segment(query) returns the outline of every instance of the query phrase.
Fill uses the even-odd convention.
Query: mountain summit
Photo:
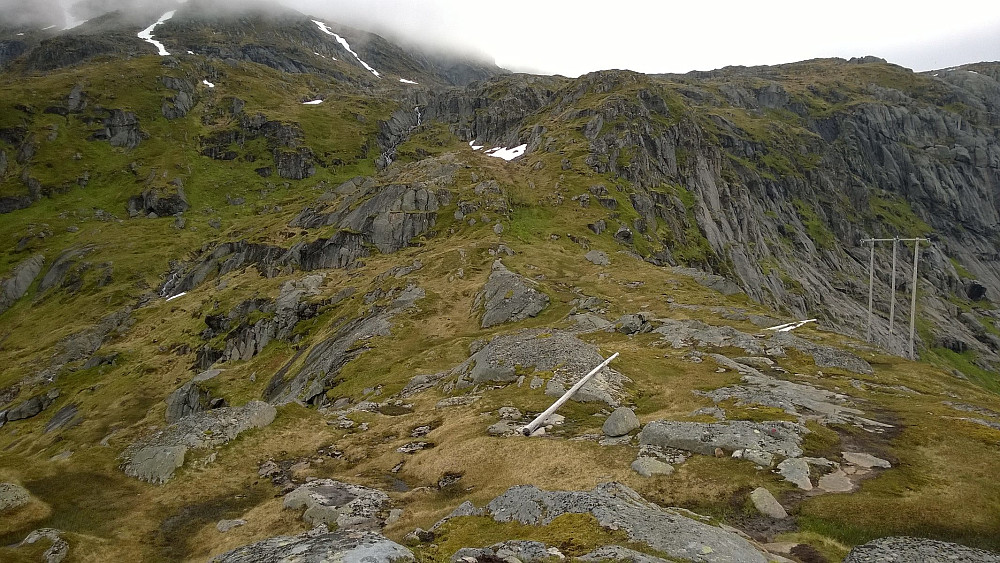
[[[993,304],[1000,287],[1000,62],[917,73],[871,56],[664,76],[612,70],[571,78],[510,73],[475,59],[433,54],[327,20],[256,4],[230,11],[196,1],[109,11],[90,1],[71,30],[39,25],[33,16],[0,26],[0,522],[0,560],[287,561],[637,561],[766,562],[999,560],[1000,494],[993,483],[1000,436],[1000,310]],[[557,411],[539,416],[574,387]]]

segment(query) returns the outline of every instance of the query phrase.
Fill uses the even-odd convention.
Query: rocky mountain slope
[[[487,64],[400,48],[384,38],[292,12],[216,12],[195,1],[150,13],[109,12],[68,31],[0,26],[0,489],[0,560],[169,560],[274,561],[298,552],[317,558],[442,561],[873,561],[882,556],[997,558],[1000,496],[991,482],[1000,441],[998,268],[1000,64],[989,62],[920,75],[871,57],[655,77],[616,70],[569,78],[512,74]],[[889,335],[890,246],[876,248],[874,343],[866,343],[869,237],[923,237],[917,286],[917,361],[904,359],[913,246],[899,250],[894,333]],[[519,429],[614,351],[621,354],[533,437]]]

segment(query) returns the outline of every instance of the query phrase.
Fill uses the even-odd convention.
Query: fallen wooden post
[[[552,414],[567,401],[598,372],[609,364],[614,359],[620,355],[616,352],[582,378],[548,408],[530,423],[522,428],[521,431],[525,436],[531,436],[545,421]]]

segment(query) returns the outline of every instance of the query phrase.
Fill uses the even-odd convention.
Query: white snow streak
[[[167,298],[166,301],[170,301],[180,297],[186,295],[186,292],[182,292],[180,293],[175,295]]]
[[[473,140],[469,142],[469,146],[473,149],[471,150],[477,151],[483,148],[483,145],[475,145],[475,140]]]
[[[202,81],[204,85],[205,85],[210,88],[214,88],[215,86],[215,84],[211,82],[210,83],[207,79]]]
[[[818,319],[809,319],[800,321],[783,324],[767,328],[767,330],[773,330],[779,332],[789,332],[806,324],[812,322],[814,322]]]
[[[350,53],[359,61],[361,65],[375,76],[380,78],[381,77],[378,71],[377,71],[360,58],[358,54],[352,50],[348,42],[343,38],[334,32],[324,23],[317,20],[310,20],[317,25],[320,30],[327,34],[332,36]]]
[[[303,102],[303,105],[318,105],[323,103],[323,99],[316,99],[318,100],[306,101],[308,102]]]
[[[54,25],[51,25],[47,27],[40,29],[43,31],[51,29],[57,26]]]
[[[485,154],[489,156],[503,159],[509,161],[521,156],[525,153],[527,145],[523,144],[513,148],[499,147],[487,150]]]
[[[398,80],[402,83],[406,84],[410,84],[414,85],[418,84],[417,82],[410,80],[402,78],[401,78]]]
[[[157,21],[137,34],[138,37],[157,47],[159,56],[167,56],[171,54],[165,49],[163,44],[155,40],[152,33],[155,27],[163,23],[172,18],[176,11],[171,11],[167,12]]]

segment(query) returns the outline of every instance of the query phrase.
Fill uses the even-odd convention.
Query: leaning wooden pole
[[[566,402],[596,374],[613,360],[620,355],[616,352],[587,374],[574,385],[562,396],[557,400],[547,409],[539,415],[530,423],[522,428],[521,431],[525,436],[530,436],[544,423],[547,418]]]

